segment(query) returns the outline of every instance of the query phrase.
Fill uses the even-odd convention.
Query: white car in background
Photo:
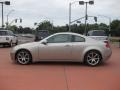
[[[104,30],[90,30],[92,31],[88,31],[87,36],[91,37],[92,38],[97,40],[104,41],[108,40],[108,36],[106,34]]]
[[[109,44],[110,42],[109,38],[104,30],[90,30],[92,31],[88,31],[87,36],[94,39],[105,42],[105,43]],[[109,45],[108,44],[108,46],[109,46]]]
[[[18,44],[18,40],[16,35],[15,34],[14,35],[12,31],[8,30],[0,30],[0,45],[4,45],[2,46],[6,45],[10,45],[8,46],[12,47],[14,43],[16,46]]]

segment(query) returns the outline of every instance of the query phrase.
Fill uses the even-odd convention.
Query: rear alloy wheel
[[[91,51],[87,53],[85,57],[85,61],[88,65],[93,66],[99,65],[101,62],[102,58],[99,52],[95,51]]]
[[[24,65],[31,63],[32,59],[31,54],[26,50],[22,50],[18,51],[18,53],[16,55],[16,59],[17,63]]]

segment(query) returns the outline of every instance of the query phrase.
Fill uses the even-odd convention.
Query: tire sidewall
[[[21,50],[17,52],[15,56],[16,63],[20,64],[21,65],[28,65],[32,63],[32,57],[29,51],[25,50]],[[24,64],[20,62],[17,58],[17,56],[20,52],[24,52],[23,51],[27,53],[28,53],[30,58],[28,62]]]
[[[94,50],[92,51],[87,52],[84,58],[84,62],[86,65],[94,67],[95,66],[99,66],[102,62],[102,58],[101,54],[97,51]],[[88,62],[87,57],[91,52],[93,52],[99,54],[100,58],[99,62],[97,64],[93,65]]]

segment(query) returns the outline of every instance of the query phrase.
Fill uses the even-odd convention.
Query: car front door
[[[81,58],[83,54],[85,45],[85,38],[84,38],[80,36],[72,35],[72,47],[73,45],[72,50],[72,59],[75,60],[80,61]]]
[[[39,47],[39,59],[44,60],[54,60],[52,61],[57,60],[61,60],[59,61],[64,60],[62,61],[66,60],[70,60],[72,56],[71,57],[72,53],[72,45],[70,35],[66,34],[59,34],[54,36],[53,36],[47,39],[47,44],[46,45],[42,45],[42,47]]]

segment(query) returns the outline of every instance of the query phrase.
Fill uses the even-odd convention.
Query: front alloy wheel
[[[32,60],[31,54],[27,51],[25,50],[21,50],[17,52],[19,53],[16,54],[16,61],[20,64],[24,65],[29,64]]]
[[[91,51],[87,53],[85,57],[85,61],[88,65],[92,66],[96,66],[96,65],[100,64],[102,59],[100,53],[96,51]]]

